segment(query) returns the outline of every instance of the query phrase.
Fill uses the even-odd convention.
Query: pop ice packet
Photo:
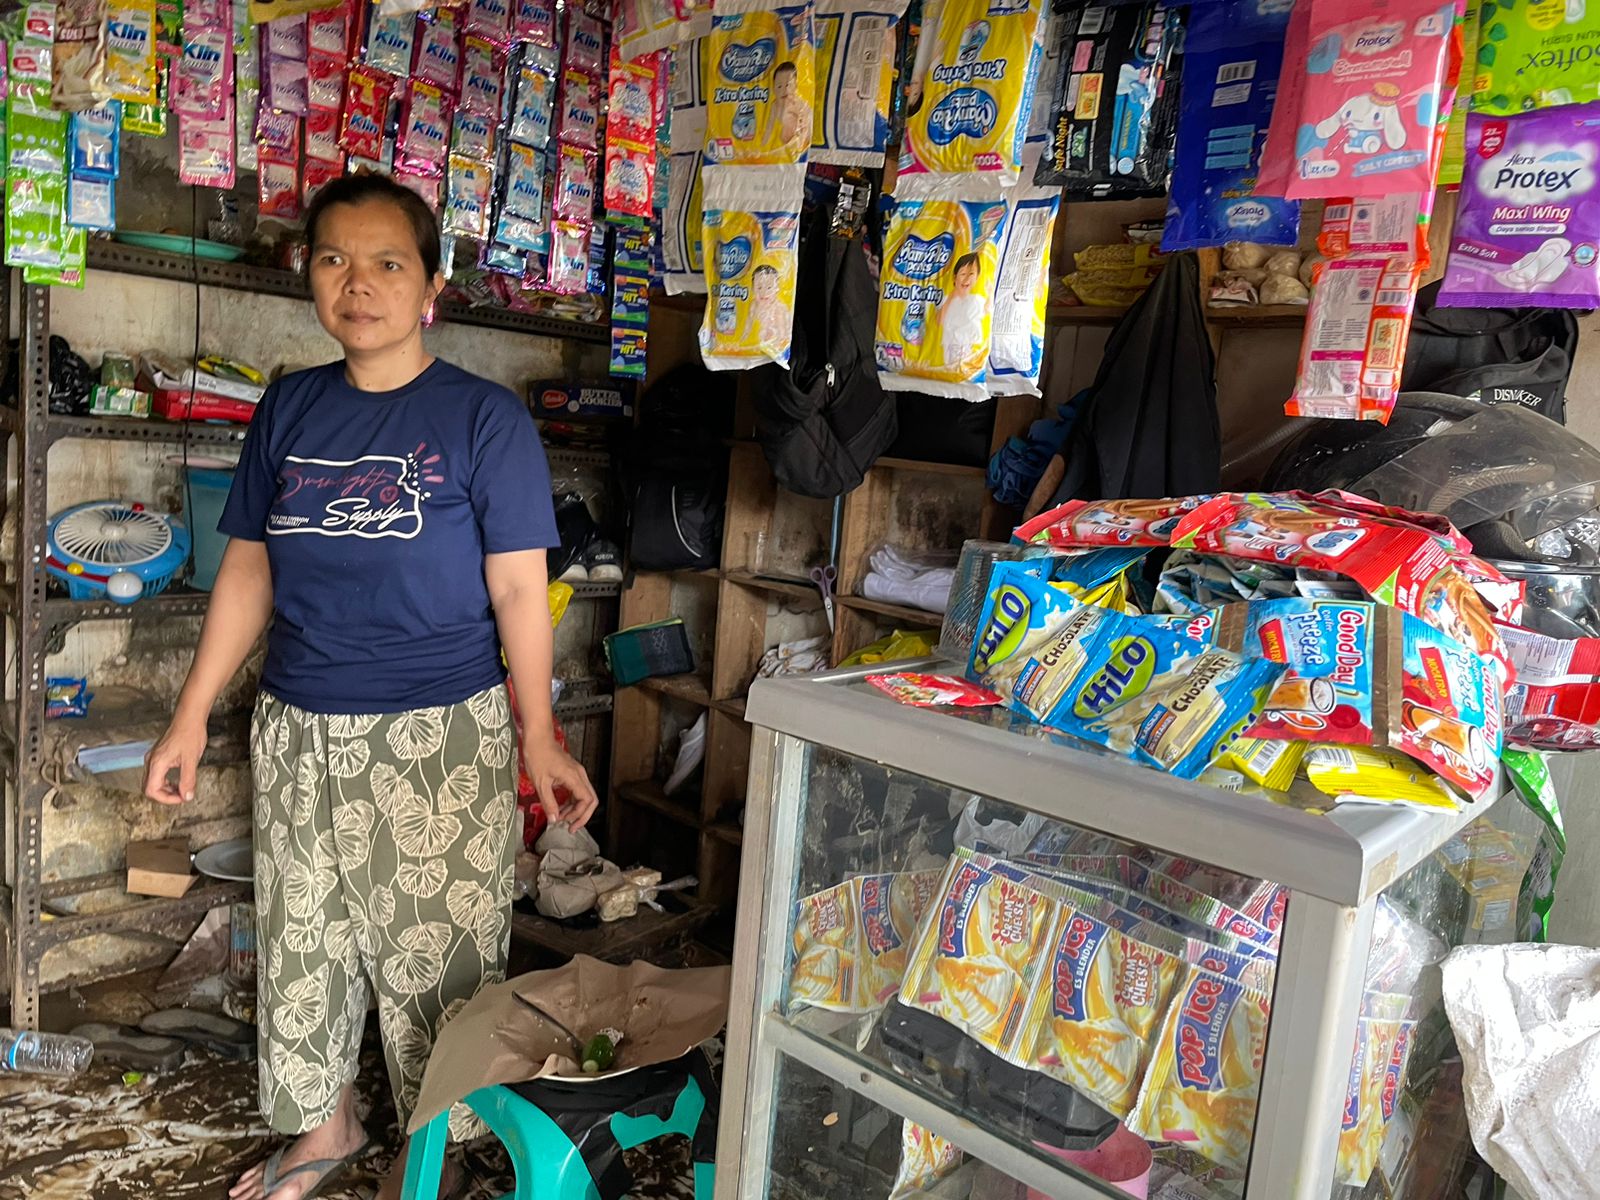
[[[1600,8],[1589,9],[1585,0],[1526,0],[1522,3],[1484,4],[1475,64],[1472,107],[1476,114],[1508,116],[1531,109],[1587,103],[1600,99],[1600,74],[1595,69],[1600,56]]]
[[[854,1012],[866,1009],[860,998],[861,962],[857,913],[860,886],[852,879],[843,883],[797,900],[792,941],[793,957],[789,975],[788,998],[790,1007],[809,1006],[831,1011]]]
[[[1283,67],[1288,7],[1274,0],[1227,0],[1193,7],[1184,45],[1182,92],[1170,194],[1161,248],[1168,252],[1220,245],[1239,239],[1259,244],[1294,246],[1299,238],[1299,203],[1254,195],[1259,165]]]
[[[1006,190],[1007,213],[994,291],[986,387],[991,395],[1039,395],[1039,381],[1043,359],[1049,289],[1050,250],[1061,197],[1060,190],[1021,182]],[[1025,154],[1024,171],[1030,159]]]
[[[458,9],[440,8],[433,11],[419,14],[414,44],[412,75],[453,93],[457,85],[460,68],[460,34]]]
[[[875,351],[880,384],[886,390],[954,396],[976,400],[985,398],[1000,240],[1005,233],[1006,204],[999,200],[975,201],[956,198],[964,184],[948,181],[927,187],[924,199],[901,198],[895,206],[884,241]]]
[[[713,12],[712,29],[706,43],[707,99],[705,165],[770,165],[804,163],[812,140],[815,58],[811,4],[771,7],[763,0],[724,0]]]
[[[901,179],[932,175],[963,176],[970,195],[999,194],[970,189],[983,188],[971,176],[993,180],[996,187],[1019,179],[1022,148],[1040,60],[1041,5],[1024,0],[944,0],[934,23],[924,28],[917,50],[916,68],[907,91],[908,115],[899,169]]]
[[[1002,698],[995,693],[956,676],[910,672],[867,675],[864,681],[889,695],[901,703],[921,707],[988,707],[1002,703]]]
[[[902,1126],[900,1163],[887,1200],[910,1200],[914,1197],[922,1196],[961,1165],[964,1156],[959,1147],[942,1137],[904,1118]]]
[[[157,98],[157,69],[155,47],[155,0],[116,0],[106,11],[106,52],[105,67],[106,81],[114,99],[134,103],[154,103]]]
[[[368,3],[366,7],[368,22],[363,62],[368,67],[400,78],[409,74],[413,58],[414,41],[418,23],[415,14],[409,11],[383,13],[377,4]]]
[[[1088,547],[1157,547],[1170,545],[1173,532],[1184,515],[1200,507],[1210,497],[1199,496],[1152,500],[1143,499],[1090,501],[1073,500],[1039,514],[1016,529],[1012,541],[1070,549]]]
[[[438,175],[444,171],[450,127],[450,101],[442,89],[426,80],[413,78],[405,86],[397,144],[396,163],[418,173]]]
[[[1241,1170],[1248,1164],[1270,1008],[1269,997],[1190,965],[1158,1030],[1149,1067],[1127,1126],[1142,1137],[1156,1141],[1181,1141],[1220,1166]]]
[[[493,184],[493,171],[490,164],[452,155],[449,159],[443,225],[444,231],[475,240],[487,238],[490,200]]]
[[[1453,94],[1457,77],[1448,74],[1452,46],[1456,44],[1456,3],[1433,0],[1324,0],[1311,8],[1309,33],[1310,55],[1305,61],[1304,93],[1299,102],[1294,169],[1285,194],[1292,199],[1345,196],[1354,191],[1400,191],[1420,193],[1433,188],[1435,126],[1442,118],[1444,92]]]
[[[907,0],[818,0],[814,7],[816,101],[809,158],[815,162],[862,166],[882,165],[888,147],[899,25],[906,12]]]
[[[1600,101],[1503,117],[1468,116],[1466,165],[1447,266],[1439,297],[1440,306],[1594,308],[1600,304],[1600,192],[1595,165],[1600,158]]]
[[[515,73],[515,88],[509,126],[511,140],[542,150],[549,140],[554,104],[555,84],[552,76],[547,69],[532,56],[524,56]]]
[[[458,109],[498,119],[501,113],[504,72],[504,53],[494,42],[473,33],[463,38],[459,94],[457,102]]]
[[[1058,914],[1058,901],[959,857],[953,859],[934,897],[935,911],[924,921],[899,996],[901,1003],[941,1017],[1002,1058],[1014,1059],[1023,1050],[1028,1003],[1047,960],[1046,952]]]
[[[1412,1023],[1395,1020],[1360,1018],[1355,1042],[1345,1106],[1342,1114],[1336,1162],[1336,1179],[1343,1184],[1364,1188],[1375,1166],[1385,1130],[1383,1111],[1385,1097],[1393,1079],[1393,1094],[1388,1096],[1391,1114],[1404,1077]]]
[[[698,339],[705,365],[714,370],[745,369],[768,361],[787,366],[792,331],[799,234],[799,195],[789,187],[793,181],[789,168],[708,168],[703,226],[705,279],[709,298]]]
[[[377,160],[382,158],[385,127],[393,83],[390,76],[374,68],[358,67],[351,70],[347,76],[341,135],[341,143],[345,151],[355,157]]]
[[[1130,1115],[1148,1064],[1157,1030],[1184,971],[1180,960],[1116,930],[1088,914],[1064,905],[1050,949],[1047,968],[1034,989],[1027,1025],[1034,1038],[1020,1057],[1023,1064],[1068,1084],[1091,1097],[1119,1120]]]
[[[586,72],[569,69],[562,72],[560,103],[557,115],[556,130],[558,138],[567,144],[592,150],[599,147],[600,125],[598,105],[598,90],[595,78]]]
[[[595,198],[597,157],[593,151],[561,143],[557,148],[552,204],[553,214],[559,219],[577,222],[592,222]]]
[[[510,0],[469,0],[465,25],[465,32],[490,40],[498,45],[502,45],[509,39],[511,20]]]

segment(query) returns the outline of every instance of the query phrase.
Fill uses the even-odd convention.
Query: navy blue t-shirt
[[[460,702],[505,678],[484,572],[484,555],[557,546],[548,467],[530,412],[510,390],[437,360],[408,385],[389,392],[362,392],[347,382],[342,361],[288,375],[269,387],[250,426],[219,530],[230,537],[265,542],[272,572],[274,612],[261,688],[294,706],[321,714],[387,713]]]

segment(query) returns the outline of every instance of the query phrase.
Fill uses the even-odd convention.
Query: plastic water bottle
[[[82,1074],[91,1063],[94,1049],[93,1043],[83,1038],[58,1034],[14,1030],[0,1027],[0,1072],[70,1078]]]

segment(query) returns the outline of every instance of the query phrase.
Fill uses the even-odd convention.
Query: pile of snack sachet
[[[1025,717],[1175,775],[1237,789],[1249,783],[1298,793],[1301,807],[1330,808],[1338,802],[1396,805],[1451,812],[1492,792],[1503,748],[1506,694],[1516,672],[1501,631],[1520,618],[1523,586],[1474,554],[1467,539],[1442,517],[1397,510],[1346,492],[1232,493],[1175,499],[1068,502],[1020,526],[1013,539],[1039,550],[1039,556],[994,564],[969,657],[968,674]]]

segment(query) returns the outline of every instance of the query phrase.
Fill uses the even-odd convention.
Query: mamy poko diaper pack
[[[1451,66],[1459,61],[1456,3],[1433,0],[1318,0],[1300,20],[1306,33],[1304,67],[1280,93],[1261,181],[1256,190],[1265,195],[1282,194],[1292,199],[1333,198],[1400,191],[1420,193],[1432,189],[1435,134],[1456,81]],[[1293,23],[1285,62],[1296,63],[1295,28]],[[1271,179],[1287,177],[1280,193]]]
[[[708,46],[709,85],[705,165],[778,165],[804,162],[812,139],[815,58],[810,4],[773,8],[759,0],[725,0],[715,8]]]
[[[721,194],[714,204],[709,194],[705,208],[702,241],[707,292],[706,315],[698,336],[703,360],[709,369],[744,369],[770,362],[788,366],[793,317],[799,241],[799,203],[782,200],[783,188],[759,177],[746,180],[744,172],[717,189]]]
[[[1485,116],[1475,112],[1468,119],[1463,187],[1439,303],[1452,306],[1491,307],[1531,303],[1556,308],[1593,308],[1600,304],[1600,190],[1596,164],[1600,156],[1600,100],[1592,103],[1531,111],[1512,117]]]

